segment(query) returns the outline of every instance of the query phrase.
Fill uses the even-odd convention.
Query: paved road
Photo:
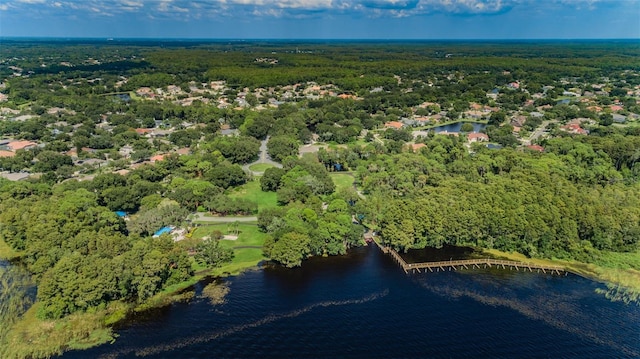
[[[255,176],[259,176],[263,174],[263,171],[252,171],[249,166],[260,163],[269,164],[275,167],[282,168],[282,164],[274,161],[270,158],[267,152],[267,143],[269,139],[268,135],[267,138],[261,141],[260,151],[258,160],[254,162],[247,164],[243,166],[243,170],[249,172]]]
[[[537,139],[545,133],[546,129],[546,128],[551,121],[543,121],[539,127],[535,129],[531,135],[530,134],[529,139],[523,141],[524,146],[525,145],[531,145],[531,143]]]
[[[258,217],[254,216],[246,216],[238,217],[234,216],[214,217],[207,216],[203,213],[198,212],[194,214],[195,218],[194,220],[197,221],[209,222],[218,223],[223,223],[246,222],[256,222]]]

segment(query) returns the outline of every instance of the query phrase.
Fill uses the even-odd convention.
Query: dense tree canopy
[[[287,267],[299,266],[309,255],[340,255],[360,243],[365,226],[378,232],[384,243],[400,250],[450,244],[516,250],[529,256],[571,258],[590,262],[606,252],[637,252],[640,244],[640,132],[632,114],[639,114],[640,54],[637,45],[621,43],[520,44],[489,43],[484,46],[461,44],[405,44],[333,46],[321,43],[307,44],[315,51],[292,53],[289,44],[247,42],[233,46],[223,42],[162,45],[109,44],[54,46],[18,41],[3,45],[1,74],[4,96],[0,136],[35,143],[0,156],[0,171],[39,173],[27,182],[0,181],[0,238],[21,255],[24,265],[37,281],[41,317],[56,318],[119,301],[138,303],[193,274],[188,252],[166,236],[151,237],[162,226],[180,226],[193,211],[241,215],[258,214],[258,228],[268,234],[263,253]],[[253,179],[240,166],[257,160],[261,141],[268,139],[268,154],[284,166],[267,169],[259,180],[262,191],[276,192],[277,206],[259,210],[255,202],[237,198],[230,191]],[[465,120],[488,122],[484,130],[498,151],[456,136],[435,135],[430,127],[444,121]],[[189,247],[200,264],[214,267],[230,258],[215,238]],[[329,172],[353,175],[354,185],[342,183],[338,192]],[[300,144],[320,146],[317,154],[298,156]],[[527,139],[521,135],[539,131],[544,123],[547,127],[543,136]],[[581,131],[566,131],[569,124],[582,126]],[[126,211],[127,222],[113,211]],[[266,64],[258,58],[276,59]]]

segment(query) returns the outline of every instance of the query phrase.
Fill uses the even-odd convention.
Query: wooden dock
[[[408,263],[393,249],[382,245],[376,240],[372,241],[386,254],[390,254],[396,263],[403,269],[405,273],[416,272],[420,273],[445,271],[468,269],[493,268],[510,269],[510,270],[548,273],[562,275],[564,272],[565,276],[568,272],[566,268],[560,266],[548,265],[543,265],[532,263],[486,258],[478,259],[458,260],[412,263]]]

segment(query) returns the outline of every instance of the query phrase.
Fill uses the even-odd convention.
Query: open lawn
[[[243,198],[257,203],[259,212],[265,208],[276,207],[277,205],[277,197],[275,192],[263,192],[260,187],[260,183],[259,180],[253,180],[233,190],[229,195],[234,198]]]
[[[234,257],[231,263],[226,264],[219,268],[212,269],[212,275],[223,275],[228,274],[235,275],[240,273],[245,270],[255,267],[262,261],[266,259],[263,255],[262,249],[248,248],[234,249]]]
[[[231,248],[238,246],[262,246],[264,241],[265,233],[259,231],[257,225],[245,223],[237,223],[238,237],[236,240],[221,240],[221,244],[226,247]],[[209,235],[213,231],[220,231],[223,235],[234,234],[236,227],[234,223],[214,223],[214,224],[199,226],[193,234],[193,238],[202,238]]]
[[[251,171],[258,172],[264,172],[266,169],[274,167],[272,164],[264,163],[255,163],[257,164],[250,165],[249,168]]]
[[[352,175],[344,173],[331,173],[330,176],[336,186],[336,191],[337,191],[344,188],[352,188],[353,186],[354,178]]]
[[[357,140],[348,143],[349,146],[358,146],[360,147],[365,146],[371,143],[374,143],[371,141],[366,141],[366,140],[362,138],[358,138]]]
[[[234,253],[234,257],[232,262],[221,267],[213,269],[212,274],[217,275],[225,273],[237,274],[243,270],[249,268],[256,266],[259,262],[266,259],[263,255],[262,248],[266,234],[259,231],[258,227],[254,224],[239,223],[237,227],[239,232],[237,240],[220,240],[222,246],[233,249]],[[225,234],[232,234],[235,230],[234,224],[221,223],[198,227],[192,236],[195,238],[201,238],[210,234],[212,231],[217,230]]]

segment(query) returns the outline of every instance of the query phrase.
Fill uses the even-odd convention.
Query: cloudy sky
[[[171,38],[279,39],[564,39],[591,38],[640,38],[640,0],[0,0],[0,36],[57,37],[144,38],[150,37]]]

